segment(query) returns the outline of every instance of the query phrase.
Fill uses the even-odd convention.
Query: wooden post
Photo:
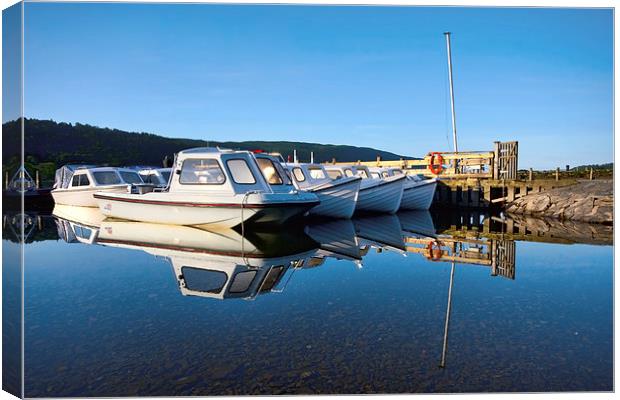
[[[593,180],[593,167],[590,167],[590,173],[589,180]]]
[[[332,164],[335,165],[336,163],[336,159],[334,158],[332,158]]]
[[[500,142],[496,141],[494,143],[494,149],[493,170],[493,179],[499,179],[499,161],[500,151],[499,146],[500,148]]]
[[[480,186],[472,188],[471,195],[470,199],[473,207],[480,207]]]
[[[39,171],[37,170],[35,170],[35,188],[38,189],[40,188],[40,180]]]
[[[507,187],[507,202],[513,202],[515,199],[515,187],[513,184],[509,184]]]
[[[377,155],[376,162],[378,167],[379,166],[380,166],[381,159],[380,155]]]
[[[529,179],[527,180],[532,181],[533,179],[533,169],[531,168],[529,168]]]
[[[556,168],[555,179],[557,181],[559,181],[559,174],[560,168],[558,167]]]
[[[9,174],[7,170],[5,173],[5,190],[8,190],[9,184]]]
[[[482,187],[483,191],[483,195],[484,201],[486,206],[489,206],[491,203],[491,185],[487,185]]]

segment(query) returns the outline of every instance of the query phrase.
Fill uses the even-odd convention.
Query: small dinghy
[[[182,225],[215,225],[228,228],[236,226],[243,222],[280,224],[305,213],[320,202],[314,194],[303,192],[282,193],[274,192],[263,176],[252,153],[245,151],[222,150],[217,148],[196,148],[183,151],[177,154],[168,188],[157,188],[145,193],[109,193],[101,192],[94,195],[101,211],[106,216],[142,222]]]
[[[132,185],[143,185],[144,183],[138,173],[132,169],[124,168],[102,167],[70,165],[65,165],[56,171],[54,187],[51,193],[55,203],[63,205],[87,207],[97,207],[97,202],[92,195],[97,192],[126,192],[128,187]]]
[[[435,193],[437,185],[437,178],[424,178],[417,175],[406,175],[406,180],[404,184],[404,188],[400,208],[402,210],[426,210],[430,209]],[[405,174],[400,168],[386,168],[374,167],[369,169],[372,176],[376,178],[385,178],[393,176],[400,176]]]
[[[400,207],[403,191],[403,185],[405,181],[405,176],[393,176],[385,178],[373,178],[366,166],[326,166],[325,168],[329,176],[336,181],[349,177],[356,176],[363,178],[361,184],[357,201],[356,211],[362,211],[386,213],[392,214],[397,212]]]
[[[356,209],[361,183],[361,178],[356,176],[346,177],[336,180],[331,179],[322,165],[318,164],[294,163],[288,163],[284,165],[290,173],[296,186],[300,189],[306,191],[316,194],[321,203],[309,212],[313,215],[347,219],[351,218]]]

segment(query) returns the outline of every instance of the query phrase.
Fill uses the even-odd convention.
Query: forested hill
[[[398,160],[401,156],[392,153],[371,148],[353,146],[281,141],[265,141],[223,142],[202,140],[169,138],[147,133],[130,132],[81,124],[59,123],[49,120],[25,119],[25,155],[34,163],[48,162],[57,165],[68,163],[84,163],[118,165],[136,165],[141,164],[160,165],[165,155],[171,156],[181,150],[194,147],[217,146],[234,149],[251,150],[260,149],[265,151],[281,153],[285,158],[296,150],[300,160],[308,161],[312,150],[316,162],[328,161],[334,158],[341,161],[370,160],[380,156],[385,160]],[[19,122],[13,121],[3,124],[3,155],[5,164],[12,155],[6,152],[20,144],[11,142],[19,140],[19,134],[10,134],[19,131]]]

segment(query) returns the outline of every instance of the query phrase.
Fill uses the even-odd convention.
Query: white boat
[[[304,192],[282,193],[274,192],[263,176],[252,153],[245,151],[222,150],[215,148],[194,148],[177,153],[169,186],[144,193],[109,193],[101,192],[94,195],[101,211],[106,216],[142,222],[182,225],[214,225],[230,228],[245,222],[260,223],[283,223],[293,218],[304,214],[313,207],[319,204],[318,198],[313,194]]]
[[[366,166],[343,166],[327,165],[325,168],[329,176],[336,181],[349,177],[356,176],[362,177],[362,179],[356,206],[356,211],[363,211],[387,213],[394,213],[399,209],[403,193],[403,185],[406,179],[405,176],[389,176],[385,178],[373,178]]]
[[[285,166],[289,172],[297,188],[316,194],[321,203],[310,211],[311,215],[325,216],[336,218],[351,218],[356,208],[362,179],[357,176],[346,177],[336,180],[331,179],[322,165],[310,163],[286,163]]]
[[[52,213],[56,220],[58,236],[66,242],[71,243],[93,244],[97,237],[99,230],[101,224],[105,218],[97,208],[76,206],[71,206],[59,204],[55,204]]]
[[[423,178],[417,175],[406,175],[406,180],[404,184],[403,194],[400,206],[400,210],[427,210],[431,207],[434,197],[438,181],[437,178]],[[373,177],[378,178],[384,178],[392,176],[400,176],[405,174],[400,168],[370,167],[369,169]]]
[[[115,193],[116,192],[126,192],[128,187],[132,185],[143,185],[144,183],[138,173],[132,169],[122,168],[82,166],[66,165],[56,170],[55,182],[51,193],[55,203],[65,205],[87,207],[97,207],[97,201],[93,198],[94,193],[99,192]]]
[[[232,229],[224,229],[211,231],[187,226],[155,224],[124,221],[103,221],[97,243],[106,246],[139,250],[169,260],[182,295],[222,299],[234,298],[253,299],[258,295],[272,292],[290,267],[301,266],[304,262],[315,254],[315,242],[307,238],[296,246],[290,247],[290,235],[285,232],[265,233],[270,240],[265,241],[265,236],[247,237]]]

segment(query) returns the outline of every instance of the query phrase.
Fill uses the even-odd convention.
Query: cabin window
[[[378,172],[371,172],[371,175],[373,178],[380,179],[381,176],[380,175]]]
[[[293,168],[293,174],[295,178],[298,182],[302,182],[306,180],[306,178],[303,172],[300,167],[297,167]]]
[[[88,176],[85,174],[77,174],[72,177],[72,185],[73,187],[84,186],[89,186],[90,182]]]
[[[226,162],[227,166],[234,182],[238,184],[255,184],[256,180],[246,161],[243,159],[231,159]]]
[[[229,289],[229,293],[242,293],[248,290],[256,275],[256,271],[248,271],[244,272],[241,272],[235,275],[234,279]]]
[[[382,176],[383,178],[387,178],[389,176],[388,173],[384,171],[383,173],[382,171]]]
[[[223,184],[226,179],[224,174],[217,160],[213,159],[188,159],[183,162],[181,173],[179,180],[180,184]]]
[[[325,173],[324,173],[323,169],[314,167],[308,169],[311,177],[314,179],[325,179],[326,177]]]
[[[228,277],[224,272],[198,268],[184,266],[181,269],[182,276],[185,282],[186,288],[193,291],[212,293],[219,293],[223,288],[228,278]]]
[[[143,183],[142,179],[140,177],[138,173],[127,171],[119,171],[120,174],[125,183],[132,184],[138,184]]]
[[[354,174],[352,170],[350,169],[345,169],[345,171],[344,172],[347,177],[351,177],[355,175]]]
[[[98,171],[93,173],[94,178],[98,185],[105,185],[120,184],[122,183],[119,176],[116,172],[112,171]]]
[[[270,185],[282,185],[283,181],[274,164],[270,159],[262,158],[257,158],[257,162],[262,173],[265,178]]]
[[[336,180],[334,179],[339,179],[343,176],[342,172],[341,172],[337,170],[327,170],[327,173],[330,178]]]
[[[360,169],[356,172],[358,172],[358,175],[364,178],[369,178],[368,174],[367,173],[364,169]]]

